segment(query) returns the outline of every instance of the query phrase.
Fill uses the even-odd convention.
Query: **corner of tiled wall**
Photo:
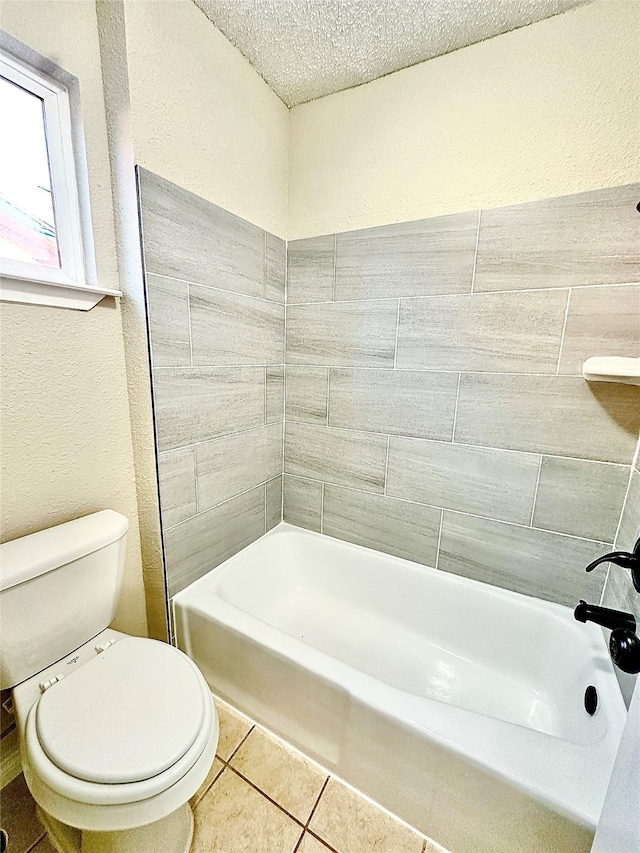
[[[639,438],[634,461],[630,471],[624,503],[614,543],[614,550],[633,551],[636,542],[640,537],[640,438]],[[640,595],[633,585],[630,574],[624,569],[612,564],[608,570],[602,598],[602,606],[633,613],[640,626]],[[616,672],[625,701],[628,706],[634,688],[637,676],[627,674],[616,668]],[[607,638],[610,632],[603,629]]]
[[[161,515],[169,597],[266,532],[281,520],[282,494],[284,395],[284,314],[286,250],[285,241],[141,168],[139,172],[144,264],[150,338]]]

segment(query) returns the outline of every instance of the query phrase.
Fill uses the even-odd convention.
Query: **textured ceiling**
[[[287,105],[291,106],[351,87],[459,48],[538,21],[591,1],[587,0],[193,0],[206,15],[243,54],[258,72]]]

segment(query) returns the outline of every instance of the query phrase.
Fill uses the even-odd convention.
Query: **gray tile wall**
[[[284,338],[286,247],[282,240],[147,171],[139,169],[139,187],[148,310],[162,523],[169,596],[174,594],[279,523],[282,517],[284,389]]]
[[[600,602],[606,573],[584,574],[584,565],[618,540],[632,540],[640,513],[640,475],[634,474],[621,518],[640,422],[640,387],[586,383],[580,376],[582,361],[592,355],[640,355],[640,247],[638,237],[640,186],[634,185],[502,208],[289,242],[286,323],[284,517],[289,522],[459,574],[573,606],[580,597]],[[604,597],[629,591],[613,569]],[[183,512],[193,495],[182,490],[178,510]],[[171,343],[179,353],[183,335]]]
[[[614,543],[614,550],[633,551],[635,543],[640,537],[640,438],[639,440],[634,462],[627,483],[623,508]],[[640,627],[640,594],[635,590],[629,574],[626,570],[611,564],[607,571],[602,604],[607,607],[633,613]],[[637,677],[627,674],[616,668],[616,673],[627,705],[629,705]],[[610,632],[604,630],[607,639]]]

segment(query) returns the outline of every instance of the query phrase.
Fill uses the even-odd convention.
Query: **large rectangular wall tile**
[[[375,432],[416,436],[451,441],[453,431],[458,375],[453,373],[439,373],[423,371],[408,371],[332,368],[330,373],[329,424],[335,427],[358,429]]]
[[[282,470],[282,423],[226,436],[197,445],[196,454],[198,507],[200,511],[207,509],[257,485],[278,476]]]
[[[154,391],[157,438],[160,451],[196,443],[241,430],[264,425],[264,367],[226,367],[228,368],[161,369],[154,371]]]
[[[266,531],[270,530],[282,521],[282,502],[283,476],[280,475],[265,484],[266,516]]]
[[[640,186],[636,184],[599,190],[573,195],[482,211],[474,287],[474,291],[576,286],[594,284],[632,282],[640,280],[640,263],[636,208]]]
[[[436,294],[469,292],[471,288],[477,233],[478,213],[471,212],[338,234],[336,238],[336,300],[361,299],[395,296],[418,296]]]
[[[640,538],[640,473],[636,468],[632,472],[624,505],[620,521],[620,525],[615,544],[616,549],[632,551],[638,538]]]
[[[628,464],[634,450],[640,423],[640,386],[603,383],[586,383],[583,379],[570,377],[494,375],[471,374],[461,376],[455,436],[457,442],[575,457]]]
[[[533,291],[531,292],[478,294],[407,300],[401,300],[399,320],[396,367],[423,368],[434,370],[484,371],[522,373],[556,373],[568,291]]]
[[[582,598],[589,601],[599,601],[604,579],[603,575],[585,573],[584,567],[603,552],[601,544],[561,535],[445,511],[443,518],[438,567],[443,570],[522,593],[573,607]]]
[[[287,247],[287,303],[332,301],[333,297],[335,253],[335,235],[321,236],[290,241]]]
[[[266,423],[278,423],[284,421],[284,365],[270,365],[266,367]]]
[[[146,271],[259,297],[264,297],[265,255],[265,240],[263,231],[250,223],[144,169],[139,169],[140,196],[145,266]]]
[[[531,516],[539,466],[539,456],[533,454],[462,446],[443,442],[392,437],[390,441],[387,480],[387,494],[436,506],[529,525]]]
[[[284,304],[285,298],[286,266],[286,242],[271,233],[265,232],[265,297]]]
[[[321,532],[322,502],[322,494],[323,484],[316,480],[309,480],[285,474],[283,489],[283,520],[288,523],[317,532]]]
[[[327,484],[325,488],[323,515],[323,532],[327,535],[430,566],[435,566],[441,513],[438,509],[378,495],[368,494]]]
[[[182,281],[148,274],[146,278],[146,286],[153,367],[186,366],[191,365],[191,355],[188,294],[188,284]]]
[[[185,520],[195,515],[197,510],[195,462],[195,451],[193,447],[187,447],[158,454],[158,474],[163,527],[167,528]]]
[[[265,489],[262,485],[200,514],[165,532],[165,553],[169,596],[174,595],[265,533]]]
[[[193,365],[254,364],[277,363],[283,360],[284,322],[284,306],[268,300],[252,298],[206,287],[190,285],[190,305],[193,357]]]
[[[393,367],[394,362],[397,309],[397,301],[374,301],[370,302],[312,305],[287,305],[287,363],[299,364],[347,366]]]
[[[625,466],[580,460],[543,457],[533,519],[533,526],[564,533],[613,543],[621,512],[629,476],[629,469]]]
[[[598,287],[574,289],[571,293],[560,363],[560,373],[581,375],[583,361],[592,356],[621,356],[636,357],[640,355],[640,285]]]
[[[286,419],[291,421],[326,424],[327,416],[328,388],[328,375],[329,369],[324,367],[300,367],[290,365],[286,366]]]
[[[350,486],[368,491],[382,493],[384,487],[387,437],[352,431],[339,430],[315,425],[290,423],[285,426],[285,472],[293,475],[326,481],[339,485]]]

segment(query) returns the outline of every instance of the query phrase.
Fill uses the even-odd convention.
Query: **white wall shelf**
[[[582,374],[586,381],[616,382],[627,384],[640,385],[640,358],[607,356],[609,357],[590,357],[583,363]]]

